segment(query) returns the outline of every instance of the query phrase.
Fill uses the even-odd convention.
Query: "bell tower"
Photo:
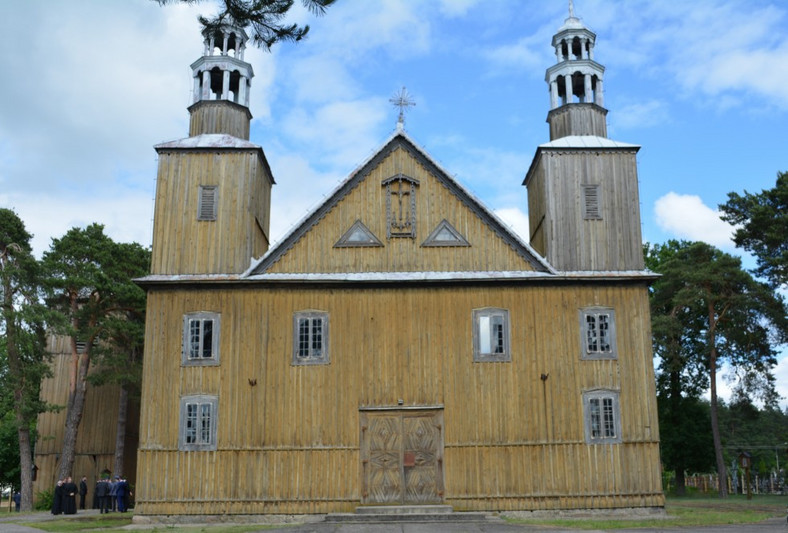
[[[607,139],[606,114],[603,87],[604,67],[593,59],[596,37],[574,13],[574,3],[569,0],[569,16],[553,37],[552,43],[556,56],[556,64],[547,69],[545,78],[549,88],[550,104],[547,120],[550,130],[550,142],[539,146],[524,181],[527,188],[531,245],[556,268],[563,271],[615,271],[642,270],[644,266],[641,231],[636,156],[639,146]]]
[[[193,80],[193,102],[188,109],[190,116],[189,137],[156,145],[159,161],[155,205],[151,273],[160,275],[239,274],[248,268],[252,259],[263,255],[269,246],[270,200],[274,180],[262,147],[249,142],[251,114],[248,107],[253,69],[243,58],[248,37],[243,28],[230,21],[217,28],[204,30],[204,54],[191,65]]]
[[[570,135],[593,135],[606,137],[606,118],[607,111],[604,107],[603,80],[605,68],[594,60],[594,48],[596,35],[591,31],[575,16],[573,2],[569,2],[569,15],[564,24],[553,37],[552,43],[556,56],[556,64],[546,70],[546,80],[550,89],[550,112],[548,116],[551,140]]]

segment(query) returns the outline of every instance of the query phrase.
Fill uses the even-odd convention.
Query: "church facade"
[[[546,73],[551,95],[550,142],[539,146],[525,178],[531,234],[525,243],[399,128],[285,237],[269,250],[270,191],[275,182],[262,148],[249,141],[248,87],[254,72],[243,60],[246,32],[231,26],[206,37],[205,55],[192,65],[195,92],[189,137],[156,146],[159,158],[151,274],[142,280],[148,299],[136,494],[137,515],[343,513],[368,504],[447,504],[458,510],[511,510],[657,508],[663,506],[648,292],[653,275],[643,268],[635,146],[606,138],[602,67],[592,56],[596,36],[571,14],[553,40],[557,61]]]

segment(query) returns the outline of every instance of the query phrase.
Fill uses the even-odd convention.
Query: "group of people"
[[[87,491],[86,478],[83,477],[79,487],[73,481],[71,475],[65,478],[57,481],[54,491],[51,513],[56,515],[63,514],[76,514],[77,510],[76,495],[79,493],[81,497],[81,508],[84,509],[84,498]],[[84,484],[84,493],[82,492]]]
[[[98,508],[102,514],[112,512],[127,512],[129,504],[128,499],[132,495],[129,484],[125,478],[118,476],[114,478],[104,477],[97,481],[94,494],[93,508]],[[79,508],[84,510],[86,497],[88,492],[87,479],[84,475],[77,487],[70,476],[56,482],[51,513],[53,514],[77,514],[76,494],[80,495]]]
[[[97,481],[95,491],[95,499],[98,503],[98,507],[101,513],[118,512],[126,512],[128,509],[128,499],[132,494],[127,480],[123,477],[115,476],[114,480],[109,478],[104,478]]]

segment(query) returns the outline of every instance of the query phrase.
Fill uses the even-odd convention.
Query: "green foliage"
[[[726,361],[737,374],[736,393],[741,396],[759,398],[767,405],[775,405],[774,378],[771,372],[776,363],[776,347],[788,340],[788,320],[784,299],[769,286],[756,280],[741,267],[741,260],[702,242],[671,241],[664,245],[656,245],[647,249],[646,265],[663,276],[653,284],[651,296],[655,351],[660,358],[661,370],[670,372],[671,366],[682,369],[681,392],[692,395],[705,388],[701,374]]]
[[[15,491],[20,489],[19,446],[16,421],[13,412],[7,410],[0,421],[0,485],[5,486],[12,486]]]
[[[49,407],[39,399],[40,380],[49,375],[49,357],[45,348],[45,321],[47,313],[40,301],[40,266],[33,256],[30,241],[32,237],[25,229],[23,222],[11,209],[0,209],[0,410],[14,415],[3,419],[4,426],[14,428],[17,438],[16,454],[18,467],[6,471],[6,475],[15,479],[12,483],[22,490],[21,510],[30,510],[32,496],[32,483],[30,473],[32,461],[32,431],[37,415]]]
[[[778,172],[775,187],[756,194],[749,193],[745,190],[743,196],[731,191],[728,195],[728,201],[719,206],[723,213],[722,219],[736,226],[734,241],[736,245],[752,253],[756,256],[758,266],[756,272],[770,281],[774,287],[788,283],[788,209],[788,172]]]
[[[678,470],[692,472],[707,472],[714,468],[714,452],[712,436],[710,428],[710,407],[708,402],[692,397],[684,397],[672,398],[663,394],[658,397],[659,424],[661,429],[660,436],[660,449],[663,466],[671,470]]]
[[[788,325],[785,302],[769,285],[757,281],[742,268],[740,259],[724,253],[703,242],[668,241],[665,245],[645,246],[646,266],[663,275],[652,284],[650,296],[654,351],[659,360],[657,381],[661,428],[662,452],[666,467],[676,470],[678,486],[682,484],[683,472],[688,469],[703,469],[704,450],[708,445],[707,439],[693,430],[707,417],[697,399],[707,387],[711,387],[711,402],[708,410],[718,473],[724,478],[725,464],[717,411],[716,374],[722,364],[726,362],[735,374],[734,399],[760,399],[769,408],[776,406],[777,398],[772,370],[776,364],[776,346],[788,339]]]
[[[738,456],[741,451],[746,451],[752,454],[753,465],[757,467],[755,471],[762,475],[768,474],[779,465],[782,470],[788,463],[786,444],[788,440],[788,413],[775,408],[767,408],[759,409],[749,399],[741,398],[720,409],[720,429],[726,450],[726,459],[729,463]]]
[[[40,492],[37,492],[36,497],[35,510],[42,511],[51,509],[53,505],[54,499],[54,489],[48,489]]]
[[[305,38],[309,30],[309,25],[288,24],[284,22],[289,11],[294,6],[294,0],[223,0],[219,13],[215,17],[208,18],[201,16],[198,19],[207,33],[221,28],[224,23],[232,22],[244,28],[251,27],[251,37],[255,45],[269,51],[274,44],[283,41],[297,42]],[[337,0],[302,0],[302,5],[315,15],[322,15]],[[155,0],[161,5],[176,2],[183,2],[191,4],[197,3],[202,0]]]
[[[76,379],[71,385],[68,398],[64,439],[58,476],[63,477],[69,473],[74,459],[74,450],[88,382],[102,383],[111,382],[130,388],[139,382],[144,325],[145,293],[133,280],[148,273],[150,257],[149,251],[137,244],[116,243],[105,234],[103,225],[93,224],[83,229],[74,227],[59,239],[53,239],[51,246],[42,258],[47,302],[57,319],[50,322],[55,332],[71,337],[73,362]],[[91,377],[90,368],[95,362],[96,371]],[[83,347],[80,354],[76,348],[77,342]]]

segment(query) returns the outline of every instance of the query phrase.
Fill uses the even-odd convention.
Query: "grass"
[[[756,523],[771,518],[785,516],[788,496],[772,495],[753,496],[753,500],[747,500],[745,496],[734,495],[725,500],[714,497],[667,497],[665,510],[668,518],[644,519],[597,519],[585,517],[574,519],[512,519],[507,522],[518,524],[559,526],[579,530],[607,530],[633,528],[660,528],[668,525],[672,528]]]
[[[131,516],[105,516],[90,516],[75,518],[47,520],[49,521],[29,522],[25,524],[46,531],[59,532],[72,532],[89,531],[97,529],[118,528],[131,524]],[[19,523],[24,524],[21,519]]]
[[[126,532],[122,528],[132,523],[132,515],[116,516],[89,516],[64,519],[57,519],[44,521],[26,522],[24,513],[17,523],[34,527],[41,530],[60,533],[75,532],[89,532],[97,530],[104,532]],[[142,530],[146,533],[150,532],[159,533],[246,533],[284,526],[272,526],[256,524],[246,525],[216,525],[204,526],[196,525],[192,526],[186,525],[164,525]]]
[[[750,501],[744,496],[734,495],[725,500],[710,496],[668,497],[666,501],[666,512],[669,518],[653,519],[595,519],[586,517],[573,519],[512,519],[506,520],[513,524],[539,525],[581,530],[611,530],[629,528],[673,528],[756,523],[773,517],[785,517],[788,496],[772,495],[755,495]],[[30,525],[46,531],[59,532],[88,532],[98,530],[113,532],[123,532],[122,527],[131,523],[131,515],[89,516],[30,522],[25,520],[25,514],[21,514],[17,523]],[[256,524],[234,525],[163,525],[143,531],[158,533],[246,533],[281,527]]]

